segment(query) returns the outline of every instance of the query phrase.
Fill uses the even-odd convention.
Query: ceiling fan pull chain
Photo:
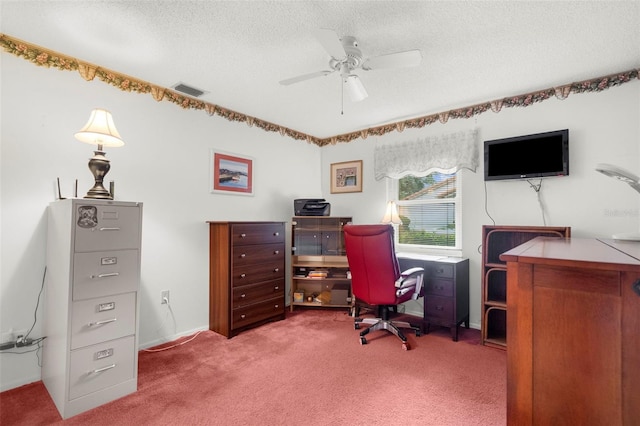
[[[344,115],[344,84],[342,83],[342,79],[341,77],[341,82],[340,87],[341,85],[341,115]]]

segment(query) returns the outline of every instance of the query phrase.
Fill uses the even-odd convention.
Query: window
[[[398,179],[390,179],[390,199],[395,200],[398,207],[398,211],[402,224],[398,225],[396,235],[396,244],[405,248],[420,248],[460,249],[461,245],[460,231],[461,215],[461,173],[446,174],[434,172],[423,177],[409,175]]]

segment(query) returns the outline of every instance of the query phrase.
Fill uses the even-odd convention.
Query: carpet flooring
[[[192,341],[168,350],[156,352],[141,351],[139,355],[139,383],[137,392],[63,421],[41,381],[0,393],[0,425],[348,425],[506,425],[506,352],[480,345],[479,330],[461,328],[459,342],[453,342],[447,329],[432,326],[430,334],[419,337],[407,333],[412,350],[404,351],[398,339],[384,331],[369,333],[367,345],[361,345],[351,317],[345,311],[300,309],[288,314],[286,319],[249,330],[229,339],[210,331],[201,332]]]

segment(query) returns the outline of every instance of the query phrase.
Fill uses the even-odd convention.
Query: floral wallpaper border
[[[526,107],[554,97],[563,100],[572,94],[599,92],[640,78],[640,68],[551,88],[490,101],[479,104],[397,122],[321,139],[298,131],[237,112],[226,108],[189,97],[169,89],[156,86],[144,81],[46,49],[0,33],[0,45],[6,52],[25,59],[36,65],[68,71],[78,71],[84,80],[90,81],[96,78],[123,91],[151,94],[156,101],[169,101],[185,109],[203,110],[210,116],[216,115],[231,121],[243,122],[250,126],[255,126],[266,131],[277,132],[284,136],[322,146],[347,143],[360,138],[365,139],[369,136],[381,136],[394,131],[402,132],[406,128],[420,128],[438,122],[445,123],[450,119],[471,118],[488,111],[499,112],[504,108],[517,107]]]

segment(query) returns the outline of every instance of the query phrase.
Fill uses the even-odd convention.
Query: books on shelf
[[[325,278],[328,276],[328,272],[325,270],[311,270],[310,272],[309,270],[308,277],[311,278]]]

